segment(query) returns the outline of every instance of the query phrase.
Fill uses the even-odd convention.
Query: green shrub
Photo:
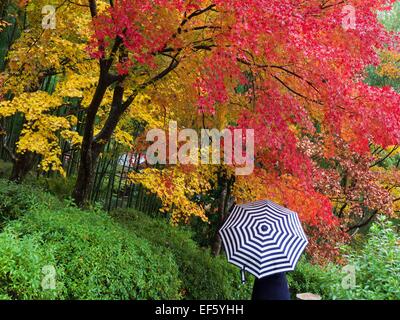
[[[341,266],[331,264],[324,267],[316,265],[312,265],[303,259],[299,263],[294,272],[288,273],[288,280],[293,294],[308,292],[319,294],[325,299],[344,299],[389,300],[400,299],[400,236],[396,231],[392,223],[384,217],[380,217],[379,221],[374,223],[370,229],[367,239],[363,246],[357,250],[346,248],[345,249],[348,266],[354,266],[356,273],[355,272],[356,287],[348,289],[342,287],[342,280],[348,275],[343,270]]]
[[[10,229],[0,234],[0,300],[9,299],[52,299],[63,296],[63,287],[60,283],[55,290],[43,290],[41,284],[43,276],[42,272],[42,268],[47,265],[54,265],[55,261],[54,256],[40,245],[39,237],[35,236],[21,238]],[[59,275],[63,271],[59,269]]]
[[[225,257],[214,258],[209,251],[198,247],[196,243],[191,239],[192,235],[189,230],[181,227],[173,227],[164,220],[156,218],[152,218],[144,214],[135,212],[134,210],[120,209],[113,212],[113,215],[130,231],[134,233],[138,236],[146,239],[165,253],[172,253],[174,256],[179,268],[179,277],[183,283],[183,291],[185,299],[202,299],[206,300],[219,299],[249,299],[251,295],[251,278],[247,285],[241,285],[239,269],[226,261]]]
[[[77,299],[174,299],[179,298],[180,282],[177,276],[177,267],[172,255],[165,252],[161,253],[146,241],[128,233],[103,212],[85,212],[72,207],[57,211],[43,210],[34,212],[8,224],[5,230],[5,234],[17,234],[20,241],[15,243],[15,253],[7,257],[4,261],[14,261],[16,256],[29,256],[29,246],[33,255],[27,263],[33,264],[28,268],[23,268],[25,273],[17,282],[14,278],[4,277],[5,286],[15,288],[13,294],[5,293],[14,299],[36,299],[40,273],[37,271],[45,264],[54,265],[57,271],[57,281],[63,288],[56,298]],[[16,264],[6,264],[2,273],[7,274],[14,273],[16,269]],[[0,250],[7,250],[6,243],[0,243]],[[35,285],[31,284],[33,280]]]
[[[27,183],[37,186],[45,190],[49,193],[56,196],[59,199],[67,199],[71,196],[76,180],[75,176],[65,178],[57,174],[53,174],[55,175],[48,177],[42,176],[36,177],[33,179],[29,177],[27,180]]]
[[[400,235],[395,229],[394,224],[385,217],[381,216],[376,223],[374,223],[370,229],[367,241],[360,251],[349,251],[347,257],[349,265],[355,266],[356,272],[356,287],[350,290],[344,290],[341,286],[337,286],[335,294],[338,298],[345,299],[391,300],[400,300]],[[333,268],[332,272],[336,271]]]
[[[324,299],[331,299],[336,285],[337,284],[341,283],[342,276],[340,272],[332,272],[332,268],[340,268],[333,265],[329,265],[325,267],[309,263],[303,256],[298,263],[294,271],[286,273],[292,297],[292,299],[296,299],[296,294],[301,293],[311,293],[320,295]]]
[[[0,227],[6,222],[20,217],[26,213],[36,209],[47,209],[45,208],[53,209],[60,206],[60,203],[55,198],[38,187],[22,184],[17,184],[0,178]]]

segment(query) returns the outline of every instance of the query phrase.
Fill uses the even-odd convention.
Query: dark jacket
[[[290,300],[290,294],[288,285],[285,273],[279,273],[255,280],[253,289],[252,300]]]

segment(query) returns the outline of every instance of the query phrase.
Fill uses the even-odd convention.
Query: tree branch
[[[398,150],[400,146],[395,146],[386,156],[376,162],[370,166],[370,168],[374,167],[382,163],[388,158],[397,150]]]
[[[96,0],[89,0],[89,6],[92,19],[93,18],[97,16],[97,7]]]
[[[176,68],[179,64],[180,61],[177,58],[179,51],[175,56],[171,57],[172,59],[170,64],[161,72],[147,81],[140,85],[139,86],[127,99],[123,104],[123,109],[127,109],[134,100],[137,95],[139,91],[144,89],[148,86],[155,83],[163,78]]]
[[[379,210],[375,210],[373,213],[366,221],[354,226],[350,227],[346,232],[349,232],[355,229],[360,228],[369,224],[376,215],[377,215],[378,211]]]
[[[283,81],[278,77],[275,75],[271,76],[276,79],[279,82],[286,88],[291,92],[296,95],[308,101],[310,101],[320,105],[322,105],[322,103],[321,102],[310,98],[296,91],[290,87]]]

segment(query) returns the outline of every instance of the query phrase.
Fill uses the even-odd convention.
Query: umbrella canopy
[[[293,271],[302,253],[308,242],[298,217],[296,213],[271,201],[264,200],[241,205],[235,205],[230,215],[222,227],[219,232],[223,242],[227,256],[229,262],[249,272],[258,278],[260,278],[277,273],[289,271]]]

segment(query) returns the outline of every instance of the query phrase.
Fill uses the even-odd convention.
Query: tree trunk
[[[81,149],[77,180],[72,195],[73,199],[78,206],[83,207],[88,204],[94,178],[94,170],[100,151],[96,152],[97,150],[93,147],[94,129],[95,123],[98,110],[102,102],[107,89],[112,83],[109,78],[109,74],[108,72],[112,63],[112,59],[108,60],[100,59],[100,71],[99,80],[93,97],[87,111]],[[90,0],[89,2],[89,6],[92,18],[97,17],[97,10],[96,1]]]
[[[12,172],[9,180],[19,183],[23,181],[26,176],[34,167],[36,158],[34,153],[28,152],[16,156],[13,162],[13,165]]]
[[[5,18],[6,14],[6,10],[9,4],[9,2],[10,1],[6,0],[0,4],[0,18]]]
[[[97,111],[100,105],[107,87],[108,86],[99,84],[90,107],[87,114],[83,139],[77,179],[73,193],[73,198],[76,204],[81,207],[85,207],[89,202],[93,184],[95,168],[100,154],[104,149],[105,145],[109,142],[114,131],[125,109],[122,102],[124,90],[121,84],[117,84],[114,90],[112,104],[110,113],[102,129],[98,135],[94,138],[94,127]]]
[[[100,75],[99,82],[92,100],[86,115],[84,131],[80,155],[80,160],[77,179],[72,196],[75,202],[78,206],[83,207],[88,204],[90,194],[93,182],[94,174],[94,170],[99,154],[94,147],[93,141],[94,133],[94,128],[97,112],[100,106],[108,86],[104,78],[104,75]]]
[[[94,153],[91,146],[88,148],[82,149],[81,154],[80,161],[77,178],[73,193],[73,198],[75,202],[78,206],[83,207],[87,205],[89,201],[94,179],[94,170],[98,157]]]
[[[226,219],[229,214],[230,209],[234,203],[234,199],[231,194],[231,188],[234,182],[233,180],[229,179],[228,180],[225,175],[221,178],[222,180],[222,188],[221,195],[219,200],[219,204],[218,211],[219,219],[214,237],[214,240],[212,246],[212,252],[214,256],[220,255],[222,247],[222,240],[219,234],[219,230],[222,226]]]
[[[22,154],[18,154],[7,144],[6,137],[6,131],[4,123],[0,123],[0,144],[7,153],[13,164],[12,171],[8,180],[21,183],[26,176],[34,167],[37,157],[34,153],[28,151]]]

